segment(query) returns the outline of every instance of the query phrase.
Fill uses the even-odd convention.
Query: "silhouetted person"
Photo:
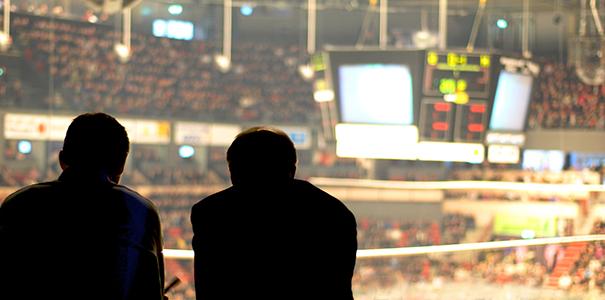
[[[157,210],[150,201],[131,190],[118,184],[129,150],[129,141],[125,128],[112,117],[102,113],[79,115],[69,126],[59,158],[63,171],[58,180],[29,186],[22,189],[9,196],[0,208],[0,299],[125,299],[142,300],[163,298],[164,272],[160,220]]]
[[[294,179],[297,158],[294,146],[286,134],[273,128],[255,127],[240,133],[228,149],[227,158],[233,186],[204,199],[193,207],[191,218],[194,232],[193,247],[195,254],[195,279],[197,300],[230,299],[352,299],[351,281],[355,263],[357,246],[355,218],[342,202],[307,182]]]

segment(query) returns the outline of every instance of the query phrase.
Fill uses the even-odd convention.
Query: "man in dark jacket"
[[[294,145],[285,133],[276,129],[264,127],[255,127],[240,133],[227,151],[227,158],[233,186],[204,199],[193,207],[191,218],[194,232],[193,243],[195,254],[195,286],[198,300],[229,299],[352,299],[351,281],[355,264],[357,246],[355,218],[343,203],[308,182],[294,179],[297,158]]]
[[[134,299],[163,299],[164,274],[160,220],[157,210],[151,202],[132,190],[118,184],[129,149],[129,142],[125,128],[112,117],[102,113],[79,115],[69,126],[59,158],[63,171],[58,180],[29,186],[9,195],[0,208],[0,299]]]

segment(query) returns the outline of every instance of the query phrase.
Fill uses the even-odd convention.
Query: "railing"
[[[589,235],[563,237],[543,238],[487,242],[429,246],[411,247],[376,249],[365,249],[357,251],[357,258],[362,259],[411,256],[438,253],[457,252],[498,249],[531,246],[537,246],[555,244],[564,244],[582,242],[586,242],[605,241],[605,234]],[[165,258],[174,259],[192,260],[194,256],[193,250],[164,249],[163,251]]]

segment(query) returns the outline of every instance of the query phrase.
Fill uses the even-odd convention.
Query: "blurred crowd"
[[[583,292],[593,290],[605,291],[605,242],[600,241],[585,244],[578,258],[573,263],[570,269],[559,278],[558,282],[559,288],[575,291],[579,291]],[[605,234],[605,220],[599,220],[594,223],[591,234]]]
[[[234,43],[231,66],[227,72],[216,67],[215,56],[221,49],[220,45],[211,41],[184,41],[155,37],[149,34],[134,32],[132,36],[131,54],[128,63],[122,63],[114,50],[115,43],[122,35],[110,26],[88,22],[46,17],[43,7],[38,15],[17,14],[13,17],[14,47],[20,51],[29,72],[34,74],[25,80],[12,76],[0,76],[0,105],[42,109],[50,108],[69,111],[101,110],[111,113],[157,117],[174,117],[214,121],[307,123],[319,120],[319,114],[312,96],[312,85],[298,74],[298,66],[308,62],[308,57],[298,45],[251,43]],[[605,129],[605,85],[593,86],[582,83],[572,66],[546,59],[538,61],[542,67],[534,86],[527,126],[532,129],[545,128]],[[28,93],[30,89],[38,89],[40,93]]]
[[[540,62],[542,68],[534,88],[528,121],[528,127],[533,129],[540,128],[605,129],[605,85],[593,86],[585,84],[577,77],[574,67],[564,64],[545,60]]]
[[[474,219],[470,217],[461,215],[445,215],[441,221],[412,222],[401,220],[397,221],[393,220],[387,221],[380,219],[368,217],[358,218],[358,249],[390,247],[421,246],[462,242],[468,230],[474,229]],[[189,219],[191,206],[206,195],[193,195],[189,193],[153,194],[148,196],[159,208],[163,226],[165,248],[178,249],[191,249],[191,239],[193,235]],[[400,264],[389,264],[382,260],[359,261],[359,265],[354,282],[358,291],[373,288],[376,280],[385,280],[389,281],[400,275],[404,278],[419,280],[424,276],[433,276],[425,273],[424,262],[420,261],[412,263]],[[167,267],[168,279],[176,275],[184,282],[173,294],[174,299],[193,299],[192,262],[184,260],[169,260]],[[432,270],[437,264],[450,265],[447,261],[432,261],[429,266]]]
[[[416,246],[423,246],[445,244],[454,244],[462,242],[468,230],[476,229],[473,217],[458,215],[445,215],[441,221],[414,222],[403,220],[393,220],[361,218],[357,219],[358,225],[358,244],[360,249],[385,248]]]
[[[123,64],[114,50],[115,41],[120,39],[120,33],[105,25],[17,14],[13,17],[14,45],[22,52],[26,67],[35,75],[27,77],[32,88],[42,88],[46,97],[40,99],[34,98],[21,100],[18,104],[29,108],[74,111],[104,111],[109,113],[135,115],[150,117],[174,117],[223,122],[231,121],[306,123],[318,115],[312,95],[311,84],[304,81],[297,71],[299,65],[306,62],[299,46],[238,43],[234,45],[230,71],[224,71],[216,67],[214,57],[220,50],[220,45],[206,41],[183,41],[156,37],[136,32],[132,34],[130,60]],[[0,80],[0,94],[6,89]]]

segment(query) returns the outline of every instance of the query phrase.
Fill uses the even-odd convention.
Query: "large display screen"
[[[417,125],[419,117],[419,107],[422,94],[422,84],[423,60],[426,52],[422,50],[362,50],[347,48],[337,48],[331,47],[327,49],[326,62],[326,77],[334,93],[334,98],[338,115],[337,123],[392,125],[404,126]]]
[[[522,167],[526,170],[559,172],[563,170],[565,163],[565,152],[557,150],[540,150],[528,149],[523,151],[523,158]]]
[[[524,130],[531,93],[533,78],[529,75],[518,74],[502,71],[499,76],[489,128],[493,130],[516,131],[522,131]]]
[[[194,36],[194,25],[192,22],[176,20],[164,20],[158,19],[153,21],[153,35],[157,37],[163,37],[182,40],[192,40]]]
[[[412,76],[408,66],[396,64],[355,64],[353,65],[342,65],[338,67],[339,89],[339,98],[342,122],[351,123],[383,124],[398,125],[408,125],[413,124],[413,91]]]
[[[556,217],[550,216],[522,216],[518,214],[502,213],[497,213],[494,218],[493,225],[493,234],[503,236],[528,238],[541,237],[553,237],[557,235],[557,221]]]

